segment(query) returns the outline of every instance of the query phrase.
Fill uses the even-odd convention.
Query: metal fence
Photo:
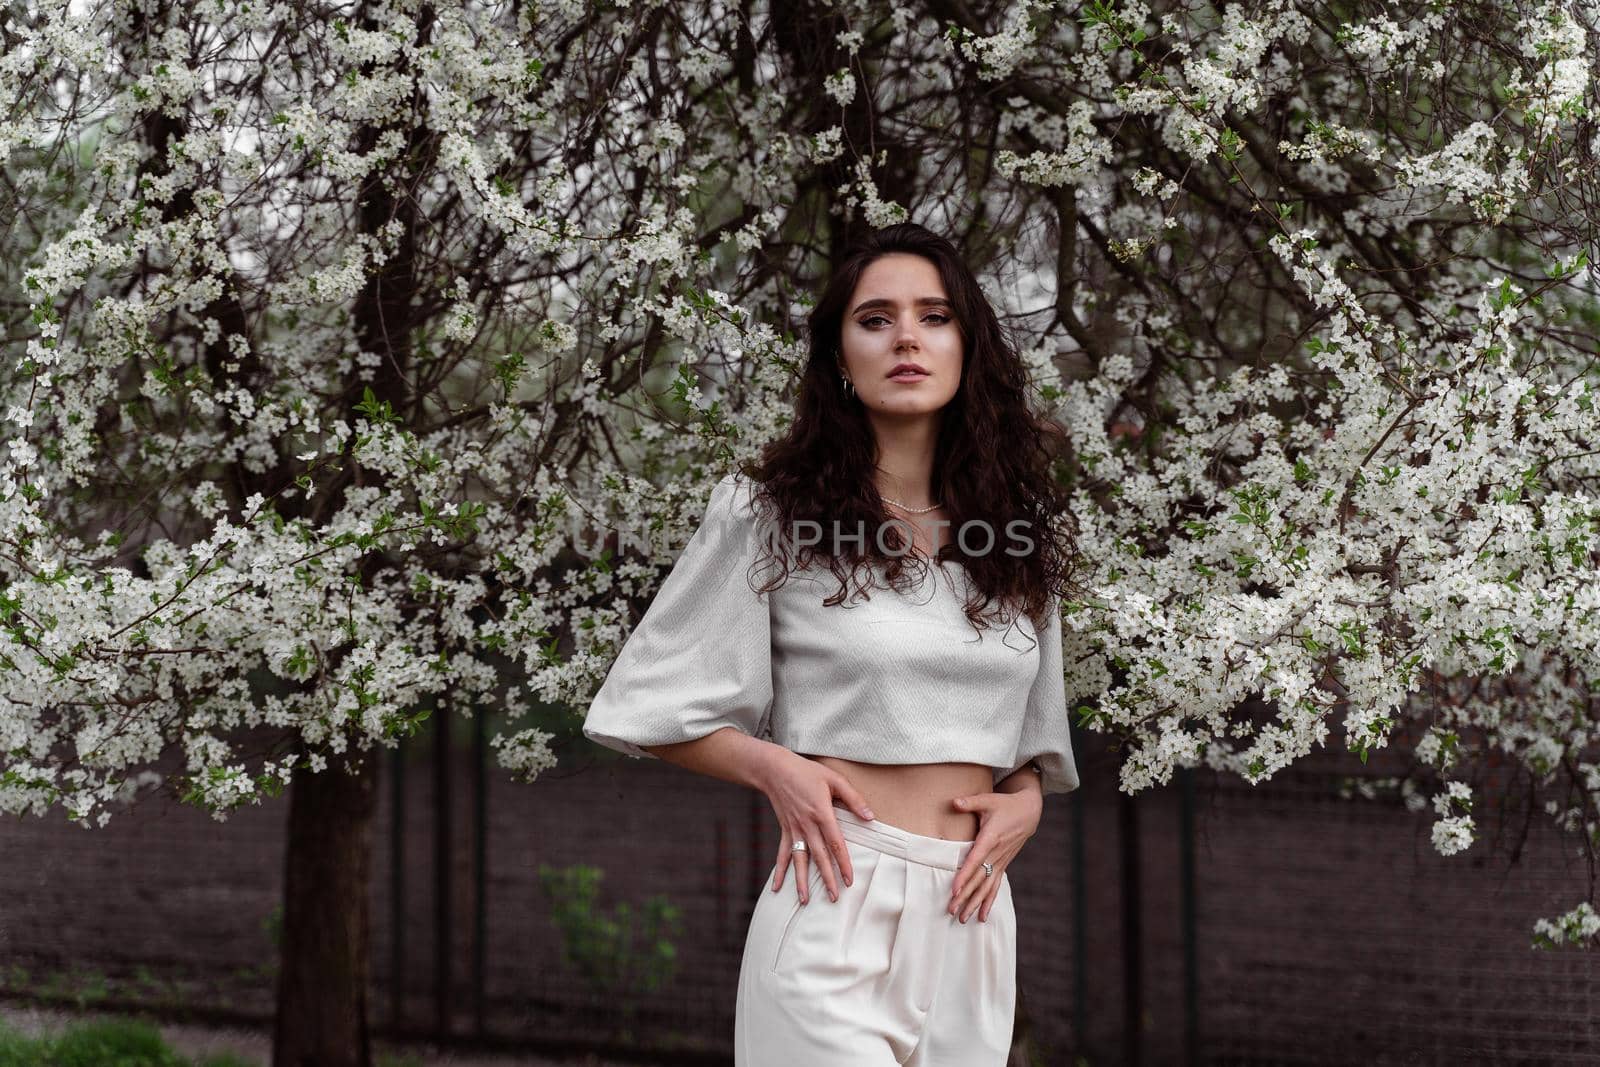
[[[1448,860],[1428,845],[1429,819],[1392,802],[1341,799],[1344,778],[1386,772],[1327,754],[1256,789],[1201,773],[1131,799],[1116,790],[1115,755],[1084,737],[1079,757],[1085,788],[1047,799],[1041,828],[1009,870],[1019,922],[1019,1040],[1038,1064],[1594,1062],[1600,1051],[1594,1002],[1600,971],[1590,954],[1534,952],[1528,945],[1532,919],[1568,909],[1588,885],[1582,862],[1537,822],[1514,864],[1508,846],[1487,840]],[[410,740],[387,760],[374,842],[372,1021],[377,1032],[491,1049],[638,1051],[646,1062],[727,1062],[744,928],[776,854],[777,830],[760,794],[653,761],[630,760],[577,739],[536,784],[517,785],[494,767],[485,739],[497,726],[480,718]],[[285,805],[242,810],[220,825],[193,809],[146,803],[94,832],[43,819],[0,822],[1,977],[6,995],[57,1003],[155,1005],[201,1017],[268,1020],[272,1011],[274,914],[283,877]]]

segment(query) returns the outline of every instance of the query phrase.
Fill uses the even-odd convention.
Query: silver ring
[[[794,841],[791,847],[791,851],[806,852],[808,847],[805,841],[803,839]]]
[[[991,863],[985,862],[980,864],[983,867],[986,877],[992,876],[993,872],[993,868]]]

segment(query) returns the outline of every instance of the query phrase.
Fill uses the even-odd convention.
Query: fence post
[[[1138,818],[1135,798],[1118,789],[1123,913],[1122,948],[1124,976],[1124,1053],[1122,1062],[1130,1067],[1138,1067],[1141,1062],[1142,1027],[1141,906],[1142,892],[1140,870]]]
[[[474,1032],[481,1037],[485,1031],[486,949],[487,942],[486,919],[487,785],[489,766],[486,717],[489,709],[481,704],[473,708],[474,750],[474,910],[472,995],[474,1004]]]
[[[1068,796],[1071,811],[1070,842],[1073,960],[1073,979],[1074,993],[1073,1016],[1077,1055],[1089,1058],[1088,1023],[1088,945],[1086,855],[1085,832],[1086,823],[1084,789],[1080,787]]]
[[[401,736],[391,758],[390,882],[391,926],[390,997],[389,1011],[391,1027],[398,1029],[404,1016],[403,1001],[405,974],[405,897],[404,880],[405,788],[404,773],[408,745],[405,737]]]
[[[434,717],[434,853],[435,911],[434,915],[435,957],[435,1027],[437,1035],[444,1036],[451,1032],[450,964],[451,876],[452,839],[450,821],[450,717],[441,709]]]
[[[717,942],[727,946],[731,941],[732,919],[730,915],[729,870],[731,863],[729,852],[727,819],[719,813],[714,820],[714,881],[713,885],[717,928]]]
[[[1194,814],[1195,798],[1194,769],[1184,767],[1177,770],[1179,783],[1181,920],[1183,951],[1185,1029],[1185,1046],[1186,1062],[1192,1066],[1200,1063],[1197,950],[1196,883],[1194,848]]]
[[[759,899],[756,895],[765,883],[765,873],[763,869],[763,857],[765,853],[763,842],[763,829],[765,822],[765,808],[763,795],[759,791],[751,790],[749,794],[749,849],[750,853],[752,888],[746,895],[746,900]],[[742,921],[747,923],[751,916],[745,914]]]

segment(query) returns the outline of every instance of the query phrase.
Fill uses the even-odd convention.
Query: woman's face
[[[943,408],[957,392],[963,367],[963,340],[935,265],[924,257],[904,253],[883,254],[865,268],[848,303],[841,328],[841,372],[848,377],[865,408],[874,416],[927,416]],[[893,375],[896,366],[915,363],[923,373]]]

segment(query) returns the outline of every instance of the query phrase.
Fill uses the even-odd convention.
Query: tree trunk
[[[362,767],[348,774],[344,756],[330,756],[328,766],[320,774],[297,769],[290,788],[288,841],[273,1056],[273,1067],[371,1067],[371,1054],[367,1019],[369,892],[371,837],[380,760],[371,752],[353,754]]]

